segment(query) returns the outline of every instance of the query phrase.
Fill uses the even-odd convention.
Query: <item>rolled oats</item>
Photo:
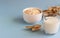
[[[41,10],[40,10],[36,8],[31,8],[27,10],[26,9],[25,13],[31,15],[36,15],[41,13]]]

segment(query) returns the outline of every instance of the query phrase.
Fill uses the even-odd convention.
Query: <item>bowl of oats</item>
[[[41,9],[33,7],[28,7],[30,8],[25,8],[23,11],[23,17],[24,21],[26,21],[28,23],[35,23],[41,21],[42,17],[42,13]]]

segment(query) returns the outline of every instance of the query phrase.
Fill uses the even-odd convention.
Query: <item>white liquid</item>
[[[58,18],[54,17],[49,17],[45,19],[48,19],[44,21],[44,29],[46,33],[50,34],[54,34],[58,32],[59,26],[59,22]]]

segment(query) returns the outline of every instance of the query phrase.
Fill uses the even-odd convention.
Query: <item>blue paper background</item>
[[[22,14],[23,9],[29,7],[37,7],[43,9],[43,10],[48,8],[49,6],[53,6],[60,5],[60,0],[0,0],[0,38],[60,38],[60,28],[57,34],[53,35],[47,35],[45,34],[41,31],[33,32],[25,30],[24,31],[24,26],[27,25],[32,25],[30,24],[29,24],[23,21]]]

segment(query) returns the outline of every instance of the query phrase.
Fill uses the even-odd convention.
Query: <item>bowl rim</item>
[[[41,11],[40,14],[35,14],[37,15],[41,15],[43,13],[42,10],[36,7],[30,7],[23,9],[23,10],[23,14],[30,15],[25,13],[24,12],[25,11],[29,9],[34,8],[41,10],[39,11]],[[36,15],[32,15],[30,16],[34,16]]]

